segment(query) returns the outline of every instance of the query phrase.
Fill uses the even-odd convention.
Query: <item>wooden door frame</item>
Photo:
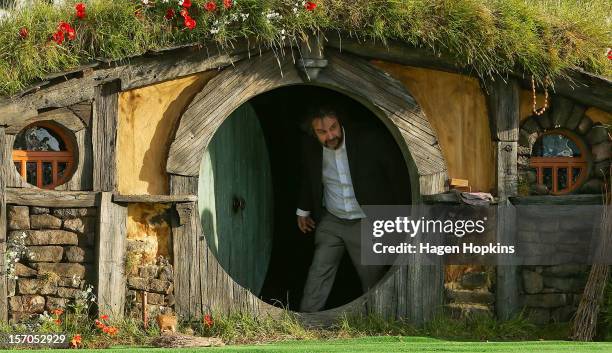
[[[447,173],[447,165],[439,146],[437,137],[423,111],[403,84],[361,58],[329,50],[327,56],[329,63],[314,82],[303,82],[289,54],[278,58],[271,52],[246,60],[226,69],[209,81],[188,106],[181,118],[175,137],[170,148],[166,169],[170,177],[170,191],[172,195],[197,195],[199,168],[204,151],[218,127],[239,106],[255,96],[280,87],[303,84],[317,85],[338,91],[351,97],[363,104],[383,121],[400,147],[409,170],[413,204],[421,203],[421,196],[443,192]],[[218,263],[204,242],[196,202],[181,204],[173,221],[173,249],[174,255],[176,312],[182,316],[201,317],[206,311],[223,312],[239,310],[256,314],[267,313],[278,315],[283,310],[264,302],[233,281]],[[340,307],[316,313],[299,314],[305,321],[314,324],[329,324],[346,312],[374,312],[387,317],[404,318],[418,325],[433,318],[443,299],[443,267],[441,263],[434,266],[419,262],[409,266],[394,266],[375,287],[355,300]]]

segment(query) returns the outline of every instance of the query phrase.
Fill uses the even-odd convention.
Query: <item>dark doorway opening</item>
[[[346,124],[360,124],[387,134],[389,139],[394,139],[381,121],[363,105],[349,97],[333,90],[307,85],[298,85],[275,89],[253,98],[249,102],[255,110],[263,130],[268,149],[272,175],[274,211],[274,224],[272,254],[260,297],[271,304],[284,307],[291,310],[298,310],[302,295],[303,288],[314,251],[314,233],[302,234],[297,227],[295,214],[300,177],[300,142],[304,134],[300,127],[300,121],[308,107],[314,104],[330,104],[342,106],[348,118]],[[325,309],[334,308],[352,301],[362,294],[359,279],[348,255],[345,251],[332,291],[327,301]],[[409,181],[407,166],[401,175],[397,176],[399,180]],[[410,198],[407,194],[406,204],[410,203]],[[397,164],[406,165],[402,159]]]

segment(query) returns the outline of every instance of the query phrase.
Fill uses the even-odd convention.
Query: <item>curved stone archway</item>
[[[304,82],[298,73],[289,55],[279,59],[272,53],[265,53],[259,57],[244,61],[222,72],[210,81],[188,106],[182,117],[169,153],[167,167],[171,182],[171,193],[197,195],[198,180],[201,158],[214,133],[233,111],[253,97],[276,88],[301,84],[317,85],[333,89],[354,98],[375,113],[386,125],[400,146],[410,173],[414,204],[420,202],[420,195],[442,192],[446,175],[446,164],[438,144],[436,135],[420,107],[402,84],[362,59],[330,51],[328,57],[329,63],[314,82]],[[255,313],[281,313],[280,309],[262,301],[232,280],[219,264],[204,242],[196,204],[182,204],[178,210],[179,216],[173,226],[175,268],[179,275],[175,280],[176,306],[177,314],[185,316],[199,316],[206,311],[247,311]],[[387,316],[408,318],[411,322],[419,324],[431,318],[442,301],[443,267],[429,268],[416,263],[411,266],[395,266],[372,290],[346,305],[319,313],[301,314],[307,321],[325,323],[335,320],[338,314],[349,311],[371,311]]]

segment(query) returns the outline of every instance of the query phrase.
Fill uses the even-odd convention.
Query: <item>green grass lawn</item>
[[[208,351],[217,353],[222,352],[346,352],[483,352],[491,353],[538,352],[570,352],[574,353],[593,352],[612,352],[612,343],[601,342],[593,343],[584,343],[557,341],[494,342],[466,342],[450,341],[421,337],[367,337],[363,338],[327,340],[297,341],[286,341],[272,344],[252,345],[237,345],[213,348],[183,349],[121,348],[104,349],[103,352],[138,353],[144,353],[153,351],[157,353],[174,352],[203,352]],[[74,352],[74,350],[66,350],[66,352]],[[60,352],[56,350],[52,352]]]

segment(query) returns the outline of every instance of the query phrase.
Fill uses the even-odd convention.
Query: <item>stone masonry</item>
[[[65,308],[85,287],[86,283],[94,283],[94,247],[96,212],[95,208],[48,208],[21,206],[9,206],[7,214],[8,232],[7,253],[9,257],[11,271],[8,285],[9,319],[14,322],[57,308]]]
[[[127,305],[127,314],[138,319],[142,318],[142,307],[143,293],[147,294],[147,312],[150,320],[154,320],[158,313],[168,314],[173,312],[175,302],[173,292],[173,269],[167,258],[159,255],[154,263],[135,266],[127,269],[128,274]]]

